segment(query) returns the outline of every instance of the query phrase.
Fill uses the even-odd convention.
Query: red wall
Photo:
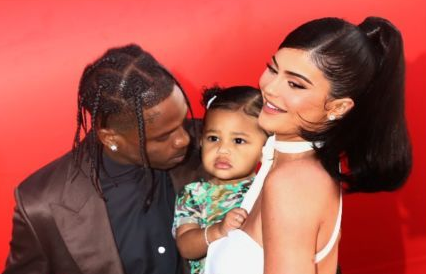
[[[356,273],[426,273],[426,246],[425,167],[425,129],[426,107],[425,102],[426,72],[426,2],[422,0],[353,1],[329,0],[318,1],[218,0],[161,1],[146,0],[142,1],[52,1],[0,1],[0,170],[0,266],[6,258],[11,231],[11,221],[14,203],[13,190],[18,183],[36,169],[70,149],[75,125],[77,84],[84,66],[97,57],[108,47],[136,42],[151,52],[175,74],[189,93],[197,116],[203,115],[198,104],[201,86],[217,83],[222,85],[245,84],[257,85],[259,77],[269,59],[286,33],[301,23],[317,17],[330,16],[342,17],[356,23],[370,15],[387,17],[399,27],[404,35],[407,67],[407,118],[414,148],[414,169],[407,185],[399,192],[387,194],[345,196],[341,251],[341,263],[345,274]]]

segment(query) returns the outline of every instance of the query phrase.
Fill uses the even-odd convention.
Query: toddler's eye
[[[235,138],[234,141],[236,144],[243,144],[247,142],[243,139],[241,138]]]
[[[210,142],[216,142],[220,139],[216,136],[207,136],[207,138],[206,139]]]

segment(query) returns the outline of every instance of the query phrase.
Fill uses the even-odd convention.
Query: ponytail
[[[411,147],[405,120],[404,109],[405,67],[404,61],[402,37],[399,31],[387,20],[375,17],[368,17],[358,26],[368,38],[376,64],[376,70],[369,86],[363,95],[356,102],[355,109],[369,115],[361,122],[366,123],[365,132],[360,132],[359,146],[352,146],[350,150],[346,150],[350,172],[348,177],[350,184],[349,191],[373,192],[378,191],[390,191],[399,188],[406,180],[411,169]]]
[[[311,131],[301,127],[301,137],[309,141],[320,141],[323,146],[315,148],[318,157],[327,172],[337,181],[345,181],[347,192],[366,192],[391,191],[401,187],[406,180],[411,169],[411,148],[404,113],[404,90],[405,68],[401,33],[385,18],[368,17],[358,27],[340,18],[324,18],[311,21],[302,25],[293,31],[285,38],[280,47],[295,48],[309,51],[312,60],[331,83],[330,98],[351,98],[354,102],[354,107],[341,118],[329,122],[319,131]],[[345,173],[338,168],[341,160],[347,162],[348,168]]]

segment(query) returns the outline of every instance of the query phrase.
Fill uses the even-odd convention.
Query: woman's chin
[[[272,134],[276,132],[278,130],[276,125],[267,119],[261,119],[261,117],[259,117],[258,123],[260,127],[260,128],[267,132]]]

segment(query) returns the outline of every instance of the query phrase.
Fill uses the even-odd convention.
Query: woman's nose
[[[277,91],[280,89],[278,88],[280,83],[279,82],[280,80],[276,77],[275,77],[265,84],[262,89],[265,94],[269,96],[277,96]]]

